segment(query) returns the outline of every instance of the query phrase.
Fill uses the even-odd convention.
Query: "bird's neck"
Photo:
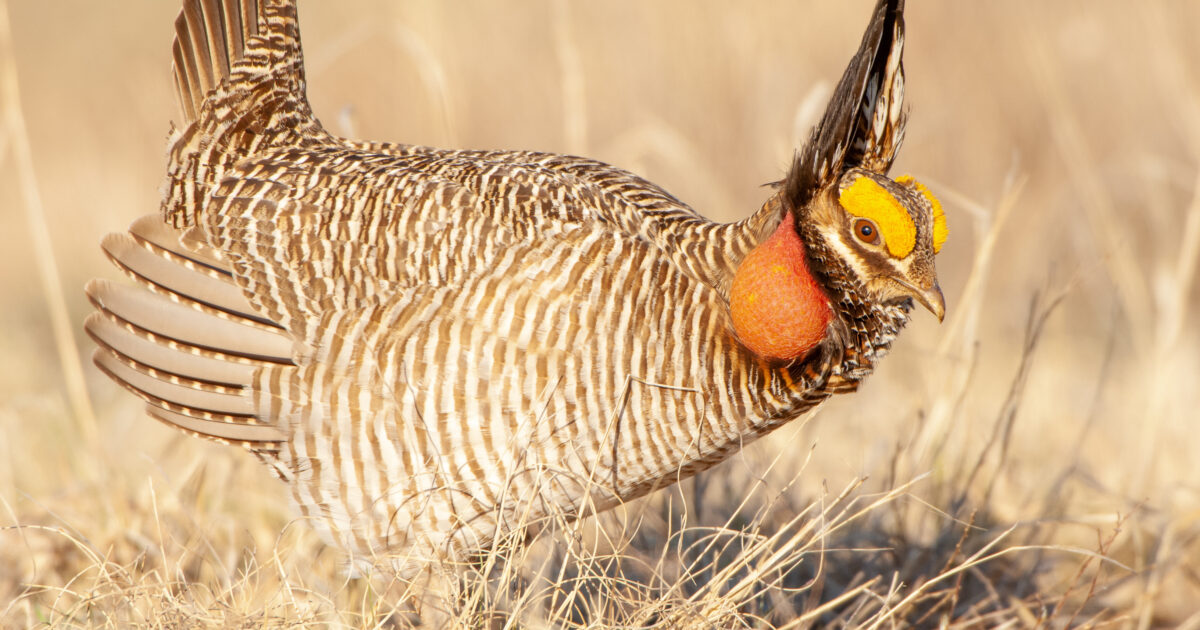
[[[871,373],[877,361],[887,353],[894,338],[907,322],[910,303],[882,304],[864,294],[853,273],[837,255],[824,244],[814,226],[801,220],[797,225],[800,231],[783,234],[790,240],[794,238],[804,253],[805,271],[820,290],[829,316],[816,344],[797,359],[789,361],[768,360],[758,357],[759,386],[753,396],[763,424],[752,428],[753,433],[764,432],[806,411],[832,394],[853,391],[861,380]],[[744,233],[759,230],[758,242],[765,246],[781,229],[772,224],[770,215],[760,217],[766,212],[784,213],[778,204],[768,203],[764,210],[745,221]],[[744,260],[748,260],[759,250],[757,245],[749,245]],[[786,217],[780,225],[790,225],[790,217]]]
[[[748,254],[737,267],[729,294],[730,314],[734,331],[742,344],[759,358],[787,363],[801,359],[823,340],[833,315],[829,300],[809,268],[805,246],[796,230],[791,211],[785,213],[775,230]]]
[[[816,236],[814,227],[802,225],[802,236],[808,244],[811,271],[829,298],[834,315],[825,338],[806,360],[791,366],[787,381],[795,384],[791,387],[808,398],[814,385],[828,393],[838,393],[854,390],[860,381],[871,373],[877,361],[887,354],[894,338],[907,323],[911,302],[883,303],[865,294],[848,266]],[[805,227],[812,233],[804,235]]]

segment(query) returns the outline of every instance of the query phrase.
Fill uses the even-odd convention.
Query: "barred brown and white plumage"
[[[345,140],[325,132],[307,104],[294,0],[186,0],[175,29],[174,64],[184,124],[172,137],[162,217],[145,217],[102,243],[109,256],[138,286],[94,280],[87,291],[98,310],[87,321],[99,367],[146,401],[150,414],[185,431],[246,447],[271,466],[325,537],[364,564],[384,564],[408,576],[434,560],[463,560],[520,524],[598,511],[703,470],[835,393],[855,390],[904,325],[914,298],[941,318],[944,307],[932,260],[946,232],[937,201],[916,181],[885,178],[903,134],[903,0],[880,0],[861,44],[813,137],[759,211],[739,223],[711,223],[662,189],[626,171],[588,159],[535,152],[463,151]]]

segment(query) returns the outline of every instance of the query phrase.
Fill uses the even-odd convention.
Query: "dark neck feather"
[[[838,346],[840,350],[831,348],[834,359],[831,363],[832,372],[849,381],[856,382],[867,376],[872,370],[876,361],[886,354],[893,340],[906,323],[912,305],[910,300],[889,304],[881,304],[861,294],[849,267],[824,246],[819,239],[811,238],[809,242],[821,243],[809,250],[814,271],[825,288],[837,315],[830,325],[832,331],[825,343]]]
[[[774,372],[775,386],[788,390],[788,396],[775,396],[782,404],[770,416],[789,419],[806,411],[832,394],[855,390],[861,380],[871,373],[876,362],[887,353],[893,340],[907,322],[911,301],[887,305],[876,304],[860,293],[851,271],[824,243],[814,229],[807,229],[802,222],[801,231],[808,250],[810,268],[825,290],[834,308],[835,318],[830,322],[827,338],[803,360],[789,366],[782,366]]]

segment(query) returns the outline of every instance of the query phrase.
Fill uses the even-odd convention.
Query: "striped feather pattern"
[[[281,328],[254,314],[227,268],[218,267],[220,255],[202,247],[191,253],[177,235],[167,242],[158,218],[137,220],[128,234],[110,235],[102,242],[106,255],[139,286],[129,286],[96,279],[87,284],[87,295],[98,310],[88,318],[84,328],[100,347],[94,358],[99,368],[146,401],[151,415],[188,431],[225,442],[241,444],[256,452],[275,452],[283,434],[260,417],[245,388],[260,367],[273,364],[290,364],[294,342]]]
[[[851,391],[881,357],[907,318],[908,304],[881,305],[858,293],[852,269],[838,262],[833,250],[812,242],[813,258],[838,315],[821,347],[790,366],[767,363],[740,346],[729,323],[728,286],[740,260],[777,226],[794,198],[791,181],[745,221],[722,225],[707,221],[662,189],[623,170],[588,159],[532,152],[462,151],[344,140],[325,133],[307,106],[294,5],[280,0],[187,0],[176,26],[175,67],[185,126],[173,137],[162,219],[142,218],[126,233],[105,238],[105,252],[136,286],[94,280],[87,290],[98,310],[87,321],[100,368],[146,401],[152,415],[186,431],[246,447],[275,468],[306,518],[360,565],[384,564],[408,576],[432,561],[463,561],[515,528],[600,511],[707,468],[836,392]]]

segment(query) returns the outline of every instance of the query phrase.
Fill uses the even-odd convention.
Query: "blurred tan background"
[[[878,488],[890,483],[898,446],[912,458],[905,474],[934,471],[930,484],[955,483],[962,461],[974,462],[995,430],[1007,446],[988,507],[1002,520],[1057,518],[1109,531],[1119,513],[1144,515],[1124,536],[1141,536],[1144,560],[1167,538],[1184,577],[1156,590],[1163,619],[1186,619],[1200,599],[1200,343],[1196,271],[1200,226],[1200,2],[1099,0],[979,2],[912,0],[907,11],[908,136],[893,174],[912,173],[943,199],[951,233],[937,263],[949,313],[942,326],[922,311],[860,393],[830,403],[804,428],[787,428],[750,450],[759,454],[819,444],[802,482],[812,490],[866,474]],[[303,2],[301,12],[311,100],[319,117],[337,133],[363,138],[467,148],[518,148],[588,155],[630,169],[662,185],[711,219],[736,220],[756,209],[815,120],[858,42],[872,3],[864,0],[732,3],[707,1],[471,2]],[[27,213],[11,134],[0,134],[0,492],[17,522],[30,507],[70,493],[83,448],[114,454],[131,477],[197,457],[243,457],[230,450],[178,437],[139,414],[137,403],[91,368],[81,323],[88,310],[81,286],[92,276],[117,277],[98,252],[99,237],[157,209],[168,121],[175,115],[169,60],[175,1],[18,0],[7,4],[21,101],[42,210]],[[30,216],[47,225],[100,434],[95,444],[81,445],[53,335]],[[1022,374],[1022,345],[1030,315],[1061,295]],[[266,473],[247,463],[236,468],[263,499],[285,505]]]

